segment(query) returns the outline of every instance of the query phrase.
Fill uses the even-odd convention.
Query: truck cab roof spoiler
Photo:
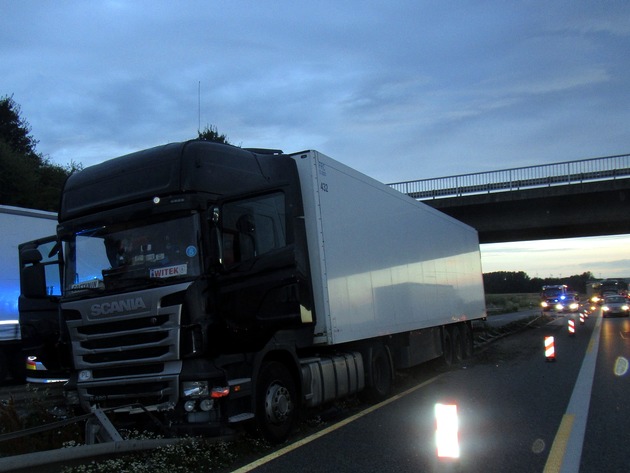
[[[243,148],[244,150],[252,152],[257,154],[276,155],[280,155],[284,154],[283,150],[277,149],[255,148]]]

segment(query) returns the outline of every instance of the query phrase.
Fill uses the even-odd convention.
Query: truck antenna
[[[198,81],[198,130],[197,130],[199,135],[200,131],[200,130],[201,124],[200,126],[201,118],[201,102],[200,97],[201,81]]]

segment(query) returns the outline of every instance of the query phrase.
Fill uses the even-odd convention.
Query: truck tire
[[[388,396],[391,392],[393,384],[393,375],[392,366],[388,350],[384,345],[377,345],[371,350],[368,378],[369,382],[362,394],[362,396],[365,400],[373,402],[382,400]]]
[[[258,429],[264,438],[273,443],[281,443],[287,439],[293,427],[297,417],[298,407],[297,391],[295,386],[295,382],[286,366],[279,362],[265,362],[260,369],[257,385],[256,414],[256,421]]]

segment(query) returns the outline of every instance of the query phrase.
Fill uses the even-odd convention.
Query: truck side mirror
[[[20,259],[23,265],[40,263],[43,258],[39,250],[35,248],[29,248],[21,251],[20,255]]]

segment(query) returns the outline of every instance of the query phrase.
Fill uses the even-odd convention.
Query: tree
[[[564,284],[574,291],[585,294],[587,286],[594,280],[592,272],[585,272],[580,275],[574,275],[567,278],[531,278],[523,271],[516,272],[498,271],[499,272],[483,273],[484,290],[488,294],[532,293],[540,292],[543,285],[555,285]]]
[[[79,164],[73,163],[65,167],[57,165],[36,151],[37,140],[32,137],[30,125],[20,115],[21,111],[20,106],[14,101],[12,96],[5,96],[0,99],[0,204],[9,205],[53,211],[57,211],[62,188],[64,183],[68,176],[83,167]]]
[[[25,156],[14,150],[5,142],[0,139],[0,204],[11,205],[31,208],[35,207],[33,200],[37,193],[37,176],[32,162],[24,157]]]
[[[500,272],[484,273],[483,276],[484,286],[486,293],[494,294],[515,293],[522,293],[533,292],[530,277],[523,271],[516,272],[498,271]]]
[[[35,149],[37,142],[31,135],[31,128],[27,121],[20,117],[21,109],[19,105],[13,100],[13,96],[5,96],[0,99],[0,140],[8,145],[12,150],[23,155],[36,155]]]
[[[227,136],[224,134],[219,134],[217,128],[212,125],[206,125],[204,130],[198,132],[198,139],[203,140],[211,141],[226,144],[232,144],[228,140]]]

